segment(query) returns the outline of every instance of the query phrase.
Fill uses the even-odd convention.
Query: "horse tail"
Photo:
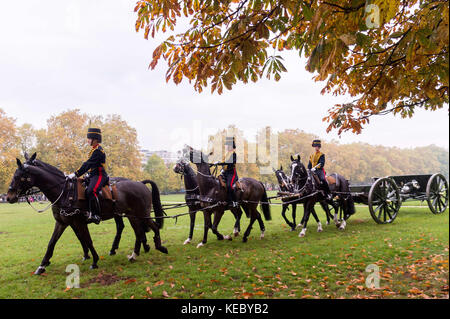
[[[268,201],[268,198],[266,190],[263,183],[261,182],[260,181],[261,186],[262,186],[264,191],[263,194],[261,201],[261,206],[265,220],[271,220],[271,214],[270,205]]]
[[[144,184],[151,184],[152,188],[152,203],[156,218],[157,216],[156,221],[155,221],[159,228],[160,230],[163,226],[163,224],[164,218],[162,218],[165,214],[165,213],[162,208],[160,197],[160,193],[156,183],[150,180],[143,180],[145,181],[140,181]]]

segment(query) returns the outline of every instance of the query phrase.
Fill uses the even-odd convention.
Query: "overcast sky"
[[[305,71],[305,61],[300,59],[296,53],[284,54],[286,66],[289,72],[284,74],[279,82],[264,80],[246,85],[240,84],[221,95],[210,93],[209,88],[199,95],[185,80],[179,86],[165,82],[165,65],[162,60],[155,71],[147,70],[153,50],[160,42],[153,40],[144,40],[142,32],[136,34],[134,27],[136,15],[133,11],[135,0],[94,1],[90,0],[49,0],[41,1],[0,1],[0,108],[16,119],[18,124],[31,123],[37,128],[45,127],[47,118],[68,109],[79,108],[83,112],[91,114],[118,114],[137,130],[140,146],[149,149],[172,149],[175,144],[190,143],[199,125],[203,136],[232,124],[242,129],[248,129],[249,139],[256,130],[268,125],[277,130],[298,128],[317,135],[324,140],[339,139],[335,133],[326,134],[327,124],[321,120],[333,104],[351,101],[349,97],[337,97],[319,94],[325,83],[313,83],[312,74]],[[413,119],[402,119],[398,117],[374,117],[360,135],[345,133],[340,138],[341,144],[358,141],[389,146],[411,147],[435,144],[449,149],[449,124],[448,107],[435,112],[418,111]]]

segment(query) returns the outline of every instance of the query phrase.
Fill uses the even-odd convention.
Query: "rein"
[[[29,200],[28,196],[26,196],[27,203],[28,203],[30,207],[38,213],[40,213],[44,212],[55,205],[60,199],[62,196],[64,192],[66,184],[67,184],[67,178],[64,183],[64,185],[60,194],[53,204],[51,201],[50,204],[48,206],[43,209],[39,210],[32,206]],[[57,184],[59,185],[63,184],[61,183]]]

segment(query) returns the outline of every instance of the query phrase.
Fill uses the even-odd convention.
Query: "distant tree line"
[[[57,167],[67,174],[77,169],[86,158],[89,150],[86,140],[86,131],[89,125],[101,127],[103,134],[103,146],[107,154],[107,170],[111,176],[119,176],[136,180],[151,179],[155,181],[163,193],[180,191],[185,187],[180,175],[173,173],[173,163],[166,163],[158,156],[153,154],[143,166],[136,130],[118,115],[92,116],[82,113],[77,109],[65,111],[48,119],[46,128],[36,129],[30,124],[16,125],[15,121],[0,108],[0,194],[5,193],[16,168],[16,157],[23,158],[24,151],[30,153],[37,152],[38,158]],[[434,145],[405,149],[393,147],[377,146],[362,143],[342,144],[336,141],[323,140],[322,150],[326,155],[326,170],[328,174],[338,172],[355,183],[368,182],[375,176],[434,173],[439,172],[449,177],[449,150]],[[318,136],[290,129],[278,133],[278,169],[282,165],[284,170],[289,174],[290,155],[299,154],[306,166],[310,154],[313,150],[310,142]],[[274,174],[260,174],[260,166],[265,164],[258,162],[254,163],[238,163],[237,168],[240,177],[250,177],[263,181],[266,185],[277,184]],[[233,125],[226,129],[220,130],[209,139],[222,135],[223,142],[226,134],[232,134],[244,140],[244,159],[248,158],[249,143],[243,136],[243,132]],[[271,130],[267,126],[266,131]],[[218,150],[213,150],[218,154]]]

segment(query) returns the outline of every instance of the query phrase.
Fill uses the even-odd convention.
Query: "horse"
[[[199,151],[194,150],[192,147],[185,145],[183,152],[189,156],[190,161],[196,165],[197,171],[197,178],[200,194],[203,198],[202,203],[202,207],[213,207],[206,209],[204,232],[204,237],[197,247],[206,244],[208,231],[210,227],[219,239],[224,236],[219,233],[217,228],[226,208],[227,190],[223,187],[218,179],[211,175],[210,168],[208,161],[208,156]],[[257,219],[261,232],[260,239],[264,238],[265,230],[265,226],[257,207],[260,202],[263,213],[266,220],[271,220],[271,216],[270,207],[265,187],[261,182],[251,178],[242,178],[237,181],[243,188],[236,191],[236,197],[240,205],[243,209],[247,217],[250,218],[250,222],[243,236],[243,242],[247,242],[249,236],[253,225]],[[211,213],[214,212],[214,220],[211,226]]]
[[[346,228],[346,221],[355,211],[354,201],[350,193],[349,185],[348,181],[341,175],[335,173],[326,177],[328,184],[329,182],[330,191],[338,197],[338,201],[327,201],[323,193],[319,192],[318,200],[327,217],[327,224],[330,224],[330,216],[334,221],[336,226],[342,230]],[[301,186],[305,179],[310,178],[314,183],[316,188],[320,190],[320,182],[317,176],[309,170],[307,171],[301,160],[299,154],[296,160],[291,154],[291,170],[292,174],[291,179],[294,184],[297,188]],[[298,226],[305,228],[309,215],[304,214],[302,221]],[[331,214],[328,204],[331,204],[335,212],[334,217]],[[338,220],[339,211],[344,212],[344,219]],[[311,211],[314,212],[314,207]]]
[[[289,197],[285,197],[281,199],[283,203],[282,208],[282,216],[288,225],[290,227],[291,227],[290,231],[295,231],[296,227],[297,227],[296,222],[296,208],[300,201]],[[291,182],[289,178],[284,172],[281,165],[279,170],[273,169],[279,184],[280,191],[294,193],[294,186]],[[311,211],[318,225],[318,232],[322,232],[322,226],[315,211]],[[293,221],[291,223],[286,216],[286,212],[289,208],[290,204],[292,208],[292,217]]]
[[[114,219],[116,226],[116,233],[109,255],[115,255],[120,243],[122,233],[125,226],[123,221],[123,217],[115,213]],[[35,158],[30,158],[27,152],[25,152],[24,156],[26,160],[26,164],[38,166],[52,170],[52,166]],[[148,232],[148,226],[142,224],[144,232],[141,239],[141,243],[145,252],[150,252],[150,247],[147,243],[146,232]],[[109,182],[116,184],[122,181],[130,181],[129,179],[122,177],[110,177]],[[89,249],[87,247],[83,247],[84,256],[83,259],[84,260],[90,259],[89,253]],[[135,260],[129,256],[130,262]]]
[[[187,161],[182,158],[174,165],[173,170],[174,172],[181,175],[182,179],[184,176],[184,183],[186,192],[185,199],[187,206],[188,204],[190,215],[190,229],[188,238],[184,241],[183,245],[189,244],[192,240],[195,224],[196,212],[202,209],[199,199],[200,193],[196,175],[194,171]],[[240,218],[243,212],[239,209],[231,209],[232,212],[236,219],[233,232],[234,236],[237,237],[240,231]],[[204,213],[205,222],[208,219],[205,216],[206,212],[202,212]],[[219,235],[218,237],[219,241],[220,239]]]
[[[17,158],[17,167],[7,192],[7,202],[12,204],[18,202],[19,198],[32,188],[36,187],[43,192],[50,202],[55,222],[54,230],[45,254],[35,274],[39,275],[45,272],[50,263],[56,243],[68,226],[72,228],[83,248],[84,254],[84,259],[89,259],[89,250],[94,258],[90,269],[97,269],[99,257],[94,247],[86,221],[87,205],[82,201],[78,201],[70,214],[65,208],[57,205],[65,192],[68,180],[65,174],[52,165],[36,160],[36,152],[30,159],[24,164]],[[159,231],[163,225],[162,218],[164,214],[160,201],[159,191],[157,185],[149,180],[138,182],[127,180],[123,180],[116,184],[118,196],[113,204],[100,200],[102,220],[108,220],[122,213],[126,214],[135,233],[135,245],[132,255],[127,257],[132,262],[139,256],[141,243],[146,242],[145,231],[153,230],[155,234],[154,240],[156,249],[164,253],[169,253],[166,247],[162,246]],[[149,214],[153,204],[156,217],[160,217],[155,221],[151,220]],[[151,184],[151,191],[145,184]]]
[[[291,154],[291,175],[290,179],[293,185],[294,193],[300,194],[298,203],[303,203],[304,207],[303,217],[298,227],[303,228],[299,234],[299,237],[303,237],[306,235],[307,225],[311,213],[312,213],[318,225],[317,232],[322,232],[323,230],[322,226],[318,218],[314,208],[315,203],[324,199],[318,190],[316,185],[313,180],[311,172],[307,170],[301,161],[299,154],[296,159]],[[329,223],[330,214],[325,210],[327,217],[327,223]]]

